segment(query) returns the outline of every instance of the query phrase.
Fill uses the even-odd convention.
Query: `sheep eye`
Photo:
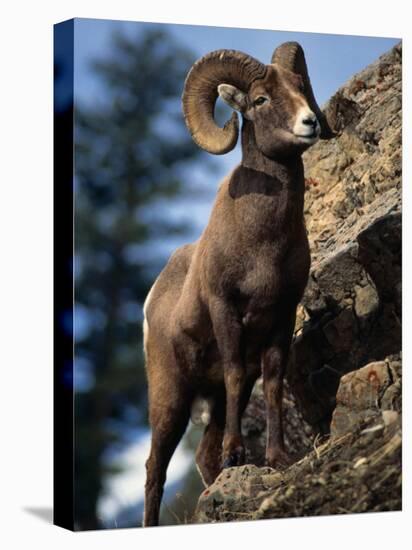
[[[261,105],[268,100],[266,99],[268,98],[266,98],[262,96],[258,97],[254,102],[255,105]]]

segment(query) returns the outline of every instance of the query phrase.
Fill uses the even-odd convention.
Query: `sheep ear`
[[[247,104],[246,98],[246,94],[234,86],[227,84],[220,84],[218,87],[218,92],[220,97],[230,106],[237,111],[242,113],[246,110]]]

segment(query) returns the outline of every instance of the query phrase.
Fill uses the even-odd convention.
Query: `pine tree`
[[[179,102],[185,77],[194,60],[193,54],[178,44],[168,33],[152,28],[134,40],[121,34],[114,35],[112,57],[95,62],[93,68],[101,79],[102,95],[91,108],[75,108],[76,141],[75,172],[75,331],[76,337],[75,358],[75,513],[79,530],[100,527],[96,509],[104,477],[111,470],[105,458],[109,452],[125,443],[131,430],[146,422],[146,390],[141,335],[142,305],[149,287],[165,260],[163,251],[153,243],[187,233],[190,227],[171,218],[167,212],[177,198],[188,191],[181,181],[182,169],[195,161],[200,152],[194,145],[184,125]]]

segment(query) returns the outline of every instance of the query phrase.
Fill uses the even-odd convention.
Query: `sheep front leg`
[[[222,470],[222,444],[224,432],[226,403],[226,396],[219,391],[214,396],[214,404],[212,411],[210,423],[206,428],[197,450],[196,457],[197,466],[205,486],[211,485]],[[240,416],[241,418],[249,402],[250,396],[256,381],[260,374],[260,362],[254,362],[246,357],[245,362],[247,369],[246,379],[241,399]]]
[[[210,304],[210,311],[214,333],[221,358],[224,372],[224,379],[226,394],[226,414],[222,453],[222,468],[240,465],[244,464],[245,454],[241,431],[242,397],[246,375],[240,349],[240,343],[242,331],[242,327],[235,308],[223,300],[215,297]]]
[[[264,396],[266,405],[267,421],[266,464],[272,467],[284,467],[289,465],[291,461],[285,449],[284,442],[282,410],[283,388],[283,382],[286,370],[295,321],[295,314],[294,312],[285,324],[283,329],[272,341],[262,355],[263,384]]]

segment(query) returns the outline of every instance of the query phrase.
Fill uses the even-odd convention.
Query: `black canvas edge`
[[[53,384],[54,398],[53,429],[54,440],[53,453],[54,468],[53,479],[53,524],[71,530],[75,530],[74,511],[74,352],[73,270],[74,220],[73,215],[74,165],[74,19],[54,24],[54,95],[53,162],[54,196],[53,200],[54,212],[53,218],[54,290],[54,333],[53,337],[54,351],[54,380]],[[56,84],[60,68],[57,64],[56,47],[59,43],[60,63],[62,62],[62,44],[64,53],[63,58],[67,79],[64,92],[65,98],[64,107],[59,94],[60,89]]]

